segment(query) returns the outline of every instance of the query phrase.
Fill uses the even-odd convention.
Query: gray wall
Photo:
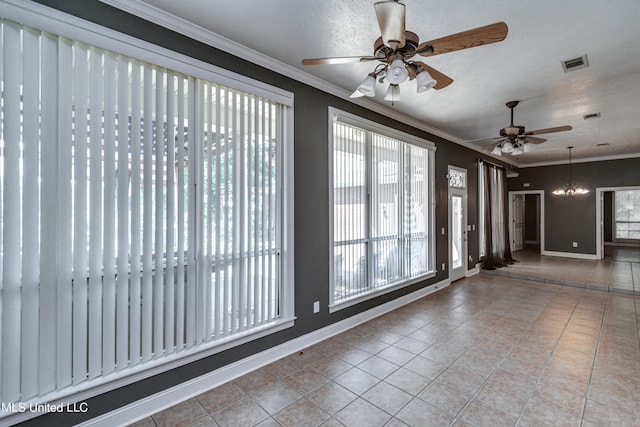
[[[525,242],[539,243],[539,226],[540,222],[538,208],[539,210],[540,198],[540,194],[525,194]]]
[[[294,123],[295,235],[295,312],[297,319],[294,327],[286,330],[93,398],[88,401],[90,411],[86,414],[50,414],[28,421],[24,425],[73,425],[209,372],[246,357],[323,327],[447,278],[449,271],[440,271],[441,263],[447,264],[447,239],[439,233],[442,227],[447,227],[447,164],[466,168],[468,172],[468,223],[477,224],[477,171],[478,154],[465,148],[352,104],[301,83],[120,11],[96,0],[36,0],[39,2],[116,30],[215,65],[293,92],[295,97]],[[329,246],[328,163],[328,109],[329,105],[434,142],[437,146],[435,179],[436,193],[436,264],[438,268],[437,277],[331,314],[327,310],[329,294]],[[469,233],[469,254],[475,259],[468,267],[474,267],[478,257],[478,244],[477,231]],[[322,308],[319,314],[312,314],[313,301],[319,301]],[[446,97],[446,89],[434,96]]]
[[[573,182],[587,187],[591,191],[587,196],[571,197],[552,196],[551,192],[554,188],[567,182],[569,172],[568,165],[559,165],[519,169],[519,176],[508,180],[509,191],[530,190],[545,190],[545,231],[545,250],[552,251],[596,255],[596,188],[640,185],[640,158],[596,162],[574,163],[572,167]],[[571,247],[574,241],[579,243],[577,248]],[[529,183],[529,187],[523,187],[524,183]]]

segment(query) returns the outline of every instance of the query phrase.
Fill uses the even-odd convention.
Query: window
[[[331,133],[331,153],[332,251],[331,309],[352,304],[398,286],[414,282],[434,274],[433,223],[433,155],[435,148],[432,143],[381,126],[349,114],[330,109]]]
[[[198,77],[3,19],[0,24],[2,48],[0,70],[1,97],[0,126],[0,346],[1,401],[8,402],[28,401],[44,395],[72,393],[75,386],[127,376],[188,355],[213,353],[222,345],[229,346],[293,324],[293,281],[290,249],[291,229],[285,230],[291,206],[286,175],[291,174],[291,95],[272,88],[252,91],[252,85],[236,83],[236,88],[215,83],[218,75],[200,68]]]
[[[615,229],[615,241],[622,241],[629,240],[640,241],[640,190],[616,190],[614,194],[615,205],[614,210],[615,217],[614,221]]]

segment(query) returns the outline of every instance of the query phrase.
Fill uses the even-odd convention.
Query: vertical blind
[[[429,183],[431,171],[430,162],[431,150],[336,120],[334,120],[332,141],[333,203],[333,302],[337,303],[421,276],[431,272],[431,254],[429,236],[430,213]]]
[[[130,368],[143,366],[167,356],[263,327],[277,320],[282,310],[280,289],[282,104],[8,21],[1,20],[0,82],[1,86],[0,147],[0,397],[3,402],[25,401]]]

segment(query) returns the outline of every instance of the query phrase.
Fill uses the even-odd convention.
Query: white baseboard
[[[571,258],[591,260],[599,260],[598,255],[594,254],[573,253],[569,252],[547,251],[542,251],[540,255],[549,256]]]
[[[439,282],[375,307],[371,309],[284,343],[183,383],[82,423],[77,426],[84,427],[110,427],[114,425],[127,425],[168,408],[178,403],[199,395],[211,389],[278,360],[377,317],[444,288],[450,285],[450,280],[446,279]]]
[[[478,264],[476,264],[474,268],[467,270],[465,274],[465,277],[470,277],[479,274],[481,265],[479,262]]]

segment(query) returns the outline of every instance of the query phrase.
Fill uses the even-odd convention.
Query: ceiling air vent
[[[567,72],[588,67],[587,54],[583,55],[583,56],[563,61],[562,62],[563,71]]]
[[[599,112],[595,113],[587,114],[583,115],[583,119],[586,120],[587,120],[600,117],[600,113]]]

